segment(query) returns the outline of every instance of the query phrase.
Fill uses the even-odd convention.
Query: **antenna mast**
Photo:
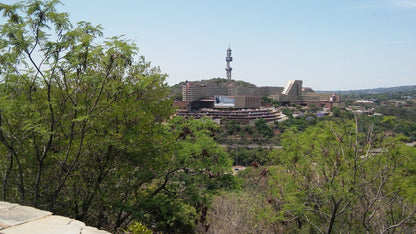
[[[226,69],[225,67],[226,72],[226,76],[228,80],[231,80],[231,74],[232,68],[230,66],[230,62],[232,61],[231,52],[232,50],[230,48],[230,44],[229,47],[227,50],[226,65]]]

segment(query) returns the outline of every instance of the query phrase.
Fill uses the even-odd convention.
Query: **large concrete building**
[[[287,84],[283,91],[280,93],[270,96],[272,99],[277,100],[284,105],[293,104],[307,106],[313,104],[317,106],[325,106],[329,108],[333,106],[337,106],[341,105],[341,101],[339,95],[332,94],[328,93],[320,93],[314,92],[312,88],[306,87],[302,87],[303,82],[300,80],[290,80]]]
[[[316,93],[310,88],[302,88],[303,81],[299,80],[290,80],[285,87],[273,87],[269,86],[265,87],[231,87],[217,86],[187,82],[183,87],[183,100],[186,104],[188,110],[193,110],[203,108],[226,109],[236,109],[259,108],[261,104],[261,98],[265,96],[277,100],[283,105],[289,105],[293,104],[306,106],[313,104],[319,106],[325,106],[329,108],[340,103],[340,97],[334,94],[324,93]]]

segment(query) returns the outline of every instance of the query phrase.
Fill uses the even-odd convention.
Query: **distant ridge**
[[[403,92],[416,91],[416,85],[409,85],[407,86],[402,86],[381,88],[367,89],[354,90],[338,91],[315,91],[318,92],[328,93],[347,94],[364,94],[362,93],[373,94],[390,93]]]

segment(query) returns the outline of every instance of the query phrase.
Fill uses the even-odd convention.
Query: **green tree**
[[[155,229],[174,232],[188,231],[193,228],[200,211],[208,200],[206,191],[214,191],[225,184],[231,185],[232,177],[223,174],[230,168],[231,163],[226,154],[212,139],[217,129],[216,125],[207,120],[199,121],[171,120],[170,124],[163,123],[173,113],[172,102],[167,98],[169,90],[165,81],[166,75],[161,73],[159,67],[154,67],[142,56],[138,56],[138,49],[133,43],[120,37],[103,38],[102,28],[83,21],[72,27],[67,13],[60,13],[55,10],[58,0],[46,1],[28,1],[10,5],[1,3],[0,8],[5,22],[0,29],[0,168],[2,199],[49,210],[57,214],[74,217],[91,225],[116,232],[136,219]],[[163,215],[155,215],[156,206]],[[146,214],[154,215],[150,219]]]
[[[124,233],[135,234],[152,234],[153,232],[151,231],[141,223],[139,222],[135,222],[129,226],[127,231]]]
[[[228,135],[232,135],[240,132],[241,130],[240,123],[238,121],[232,120],[226,120],[224,124],[224,129],[227,134]]]
[[[154,178],[153,183],[146,185],[147,190],[140,192],[144,195],[140,198],[142,204],[134,209],[141,212],[135,213],[135,217],[139,220],[149,225],[156,225],[155,231],[182,233],[190,233],[195,229],[198,218],[204,219],[209,202],[212,196],[218,192],[221,188],[235,188],[237,185],[237,181],[231,174],[231,169],[232,161],[222,147],[214,141],[213,136],[219,131],[219,127],[210,118],[204,118],[200,120],[192,119],[186,119],[182,117],[175,117],[169,121],[167,126],[175,140],[171,157],[167,163],[164,173],[158,178]]]
[[[331,108],[331,111],[334,117],[340,117],[341,115],[341,109],[338,107],[335,106]]]
[[[316,113],[317,111],[322,109],[322,108],[314,104],[312,104],[308,107],[311,112]]]
[[[166,97],[168,91],[164,75],[142,57],[135,61],[138,50],[134,44],[119,37],[102,39],[101,28],[82,21],[73,28],[66,13],[60,13],[54,10],[59,1],[28,1],[12,5],[0,4],[5,22],[0,28],[0,69],[1,73],[0,96],[0,151],[6,156],[1,157],[2,199],[35,206],[87,221],[96,226],[108,226],[117,227],[123,222],[123,215],[114,219],[109,213],[117,214],[125,212],[123,205],[128,201],[136,186],[152,179],[162,167],[168,150],[161,121],[172,113],[171,102]],[[127,180],[131,184],[124,186],[123,180]],[[100,221],[99,215],[107,217]],[[119,197],[112,193],[125,194]]]
[[[370,128],[369,132],[359,132],[355,124],[351,122],[340,125],[330,122],[320,122],[316,126],[310,127],[304,132],[298,133],[291,131],[284,133],[282,143],[283,149],[273,153],[274,159],[282,164],[269,169],[272,177],[269,181],[272,195],[270,198],[275,205],[277,217],[280,221],[290,225],[293,231],[311,231],[323,233],[342,232],[353,230],[357,232],[389,232],[393,230],[401,232],[413,232],[415,228],[414,218],[416,211],[415,201],[413,193],[416,187],[415,181],[414,165],[416,152],[414,148],[405,146],[400,136],[385,138],[382,134],[378,135],[373,133]]]
[[[262,136],[262,137],[266,138],[270,138],[274,136],[274,134],[273,130],[267,123],[264,119],[260,119],[255,122],[255,126],[257,130]]]
[[[293,118],[293,110],[292,110],[288,108],[284,108],[283,110],[282,108],[282,113],[288,117],[289,118]]]

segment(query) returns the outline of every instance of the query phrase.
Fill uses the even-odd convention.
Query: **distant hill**
[[[357,90],[337,91],[315,91],[318,92],[330,93],[345,94],[377,94],[388,93],[407,92],[416,92],[416,85],[410,85],[408,86],[401,86],[384,88],[364,89]]]
[[[214,78],[207,80],[195,81],[191,81],[193,85],[202,85],[211,86],[230,87],[256,87],[256,85],[244,81],[238,80],[230,80],[222,78]],[[182,100],[182,86],[186,84],[186,82],[181,82],[172,86],[171,85],[170,96],[171,96],[176,100]]]

